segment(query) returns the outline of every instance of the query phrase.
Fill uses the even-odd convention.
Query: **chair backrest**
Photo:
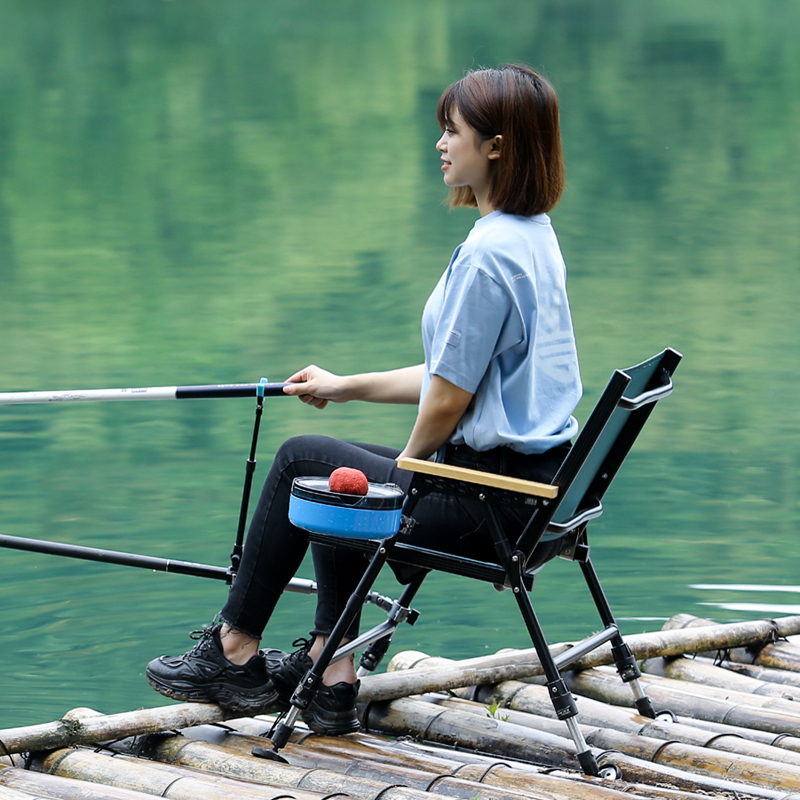
[[[602,513],[602,498],[657,402],[672,391],[672,375],[683,357],[677,350],[669,348],[650,359],[627,369],[616,370],[552,483],[560,488],[558,497],[538,509],[517,544],[517,548],[529,558],[538,543],[559,538]]]

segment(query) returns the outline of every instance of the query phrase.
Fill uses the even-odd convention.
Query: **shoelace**
[[[303,637],[299,637],[292,642],[292,647],[297,649],[286,657],[286,662],[293,665],[303,656],[308,654],[312,645],[312,641]]]
[[[204,628],[206,629],[192,631],[190,634],[190,638],[198,642],[191,649],[190,653],[200,653],[207,649],[211,646],[212,634],[212,628]]]

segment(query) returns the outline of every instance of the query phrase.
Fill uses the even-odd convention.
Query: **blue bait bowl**
[[[367,495],[357,495],[331,492],[327,478],[304,478],[295,478],[292,485],[289,507],[289,519],[295,526],[312,532],[350,538],[377,539],[394,535],[398,532],[401,520],[402,506],[405,494],[398,485],[369,483]]]

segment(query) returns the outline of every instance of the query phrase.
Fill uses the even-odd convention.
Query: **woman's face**
[[[489,188],[490,161],[500,153],[497,149],[499,137],[482,141],[473,128],[464,121],[457,107],[452,107],[450,126],[446,128],[436,145],[441,154],[442,168],[444,175],[444,183],[449,187],[470,186],[479,201],[487,196]]]

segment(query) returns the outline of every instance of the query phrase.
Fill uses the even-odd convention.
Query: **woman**
[[[563,459],[578,425],[572,414],[582,391],[565,284],[565,266],[547,212],[559,201],[564,177],[556,93],[546,80],[525,66],[471,72],[443,93],[437,111],[443,133],[438,142],[444,182],[451,190],[451,205],[476,207],[481,215],[464,243],[460,245],[425,306],[422,323],[425,364],[383,372],[338,376],[312,365],[291,376],[284,391],[321,410],[330,402],[419,403],[418,416],[403,451],[307,435],[288,440],[279,450],[268,475],[247,536],[241,567],[220,617],[222,621],[203,632],[197,646],[182,656],[156,658],[148,667],[148,680],[157,691],[179,700],[216,703],[232,712],[253,713],[286,706],[296,685],[318,655],[364,569],[364,556],[314,544],[312,550],[319,593],[314,628],[301,649],[291,654],[259,650],[260,638],[286,584],[295,574],[308,547],[306,534],[289,523],[287,511],[293,477],[329,475],[339,465],[361,469],[372,482],[393,482],[407,489],[411,475],[397,468],[397,457],[429,458],[533,480],[550,481]],[[477,559],[494,560],[494,550],[478,502],[430,494],[418,503],[409,543]],[[354,705],[358,687],[352,659],[345,659],[327,668],[319,692],[301,716],[314,731],[329,734],[349,733],[359,728]],[[519,534],[523,521],[510,509],[502,518],[509,537]],[[358,619],[348,632],[348,641],[357,635]]]

